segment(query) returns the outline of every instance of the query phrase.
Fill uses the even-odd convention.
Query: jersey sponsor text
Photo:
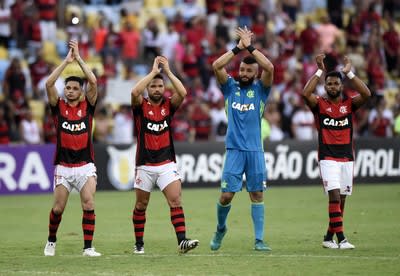
[[[253,103],[249,104],[242,104],[234,102],[232,104],[232,108],[235,109],[239,110],[240,111],[246,111],[255,110],[255,107]]]
[[[348,117],[342,120],[337,120],[333,118],[325,118],[323,121],[324,125],[327,126],[343,127],[349,125]]]
[[[65,122],[62,123],[62,128],[68,130],[72,132],[78,131],[82,131],[82,130],[86,129],[86,126],[84,122],[79,123],[75,124],[71,124],[65,121]]]

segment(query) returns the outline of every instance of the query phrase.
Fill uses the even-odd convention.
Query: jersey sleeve
[[[55,116],[53,115],[58,115],[59,113],[59,109],[61,98],[58,98],[58,100],[56,104],[57,105],[52,106],[54,105],[49,104],[51,111],[52,115]]]
[[[230,76],[229,76],[226,83],[220,85],[221,90],[224,96],[224,97],[228,97],[231,93],[234,93],[235,89],[235,83],[234,79]]]
[[[145,103],[147,102],[145,98],[143,98],[143,100],[141,104],[139,105],[131,105],[132,114],[138,116],[136,115],[140,115],[142,112],[144,104]]]
[[[96,99],[95,103],[92,106],[91,104],[87,97],[88,96],[85,96],[85,100],[87,103],[89,112],[92,116],[93,114],[94,116],[95,110],[97,103],[98,100]]]
[[[317,114],[318,112],[321,99],[321,98],[320,96],[316,96],[317,100],[317,103],[313,108],[309,107],[310,109],[313,114]]]
[[[260,94],[261,99],[264,103],[267,100],[270,94],[271,88],[271,86],[265,87],[267,86],[264,86],[262,82],[260,81],[261,80],[257,81],[257,86],[258,86],[261,93]]]

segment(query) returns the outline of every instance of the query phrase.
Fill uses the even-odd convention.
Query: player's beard
[[[336,93],[333,93],[327,90],[327,93],[330,98],[334,99],[338,98],[341,94],[341,91],[336,91]]]
[[[160,103],[163,97],[163,96],[164,95],[160,94],[156,93],[158,94],[149,94],[149,99],[153,102],[157,104]]]
[[[243,78],[241,77],[239,77],[239,82],[240,86],[248,86],[252,84],[254,80],[254,77],[250,78],[247,79],[249,80],[243,80]]]

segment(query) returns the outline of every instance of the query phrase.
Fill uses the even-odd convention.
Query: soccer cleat
[[[341,241],[338,246],[339,249],[355,249],[355,246],[347,241],[347,239],[345,239]]]
[[[142,244],[135,244],[133,253],[136,254],[143,254],[145,253],[144,249],[144,245]]]
[[[83,254],[81,255],[86,256],[93,257],[97,257],[101,256],[101,253],[96,252],[94,247],[90,248],[87,248],[83,250]]]
[[[210,243],[210,249],[214,251],[219,249],[221,246],[222,241],[227,231],[227,227],[226,226],[223,232],[217,230],[215,233],[213,238]]]
[[[338,249],[339,247],[335,240],[331,240],[325,241],[325,239],[322,243],[322,247],[325,248],[334,249]]]
[[[180,253],[186,253],[191,250],[195,248],[199,245],[199,240],[197,240],[185,239],[181,241],[178,247],[179,254]]]
[[[255,243],[254,250],[259,251],[272,251],[272,249],[265,243],[261,240],[256,240]]]
[[[47,256],[55,256],[55,254],[56,242],[51,242],[47,241],[47,242],[44,249],[44,255]]]

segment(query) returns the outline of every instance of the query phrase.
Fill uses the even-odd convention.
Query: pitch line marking
[[[281,254],[261,253],[257,254],[196,254],[191,254],[193,253],[185,254],[150,254],[152,253],[140,255],[130,254],[105,254],[98,259],[117,258],[123,258],[121,257],[130,258],[134,257],[143,258],[148,258],[171,257],[178,257],[181,255],[185,257],[251,257],[274,258],[307,258],[324,259],[339,258],[367,260],[388,260],[386,261],[395,260],[400,260],[400,256],[362,256],[340,255],[319,255],[297,254]],[[76,258],[80,258],[83,256],[71,254],[59,255],[59,257]],[[30,256],[33,257],[37,257],[41,258],[44,256]]]
[[[190,257],[251,257],[274,258],[315,258],[320,259],[329,258],[345,258],[365,260],[369,260],[373,259],[377,260],[400,260],[400,255],[390,256],[377,256],[373,255],[367,256],[336,255],[324,255],[302,254],[276,254],[265,252],[260,252],[256,254],[226,254],[222,253],[210,254],[195,254],[191,253],[185,254],[181,254],[177,253],[173,254],[157,254],[149,253],[138,255],[132,253],[120,254],[104,254],[100,257],[95,258],[97,259],[118,258],[126,258],[139,257],[148,258],[171,257],[177,257],[181,256]],[[82,258],[82,256],[78,254],[59,254],[54,257],[71,258]],[[23,257],[40,258],[46,258],[42,255],[27,255]]]

